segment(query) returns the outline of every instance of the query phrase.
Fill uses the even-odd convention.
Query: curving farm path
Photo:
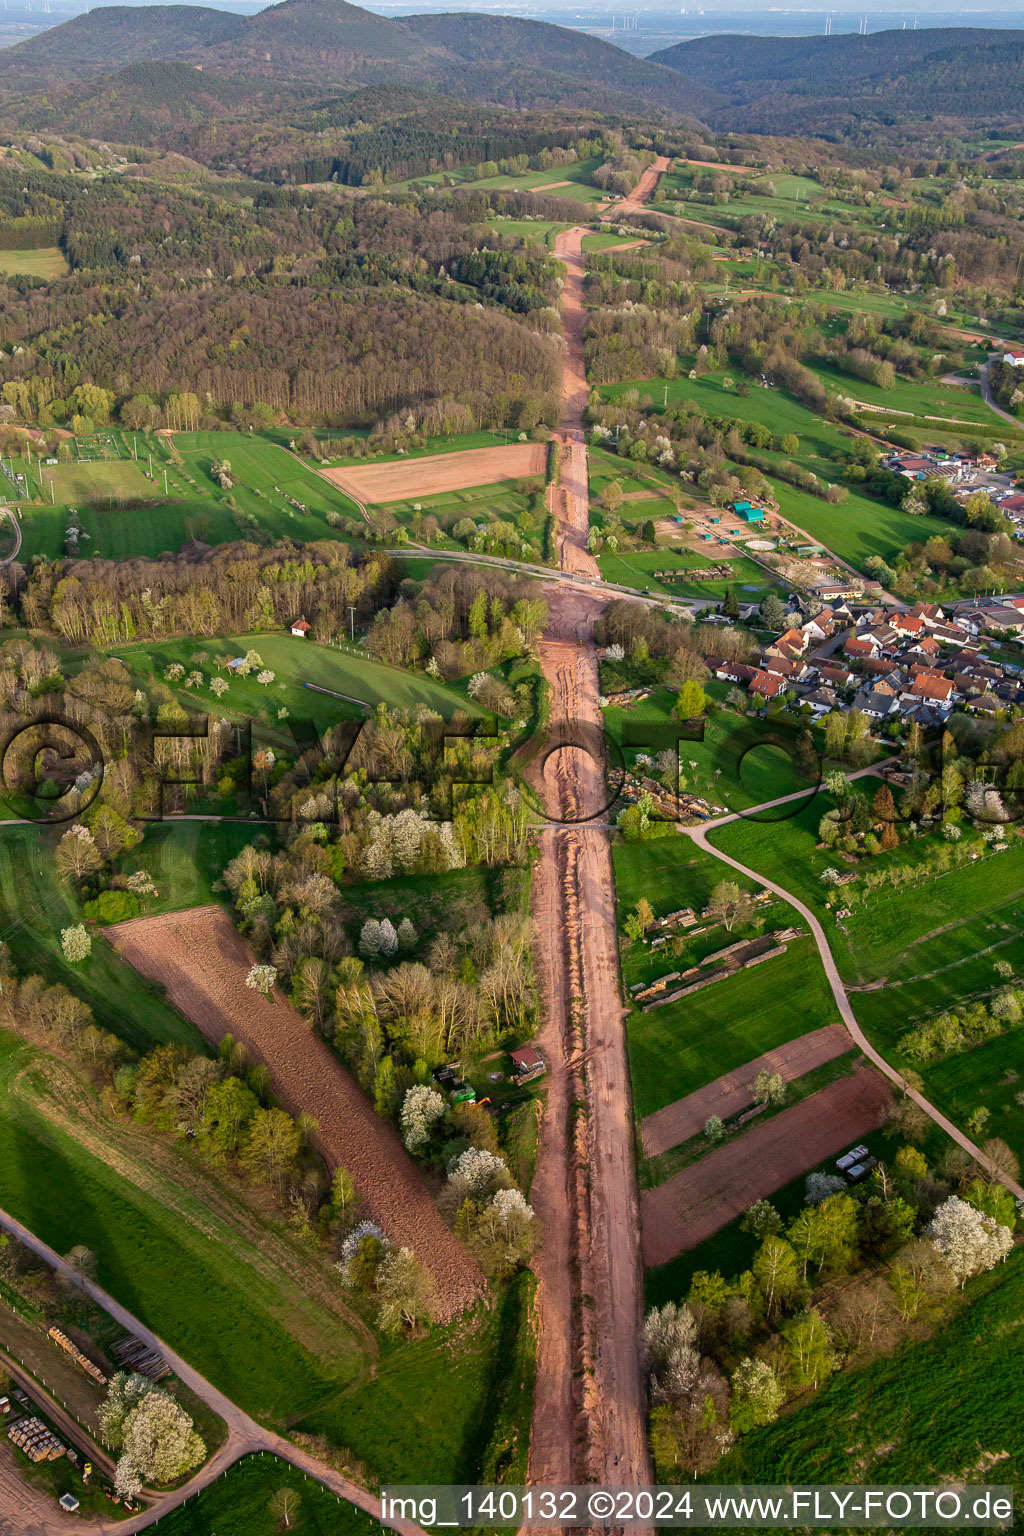
[[[147,1528],[205,1488],[242,1457],[257,1452],[267,1452],[295,1466],[340,1498],[379,1519],[379,1502],[373,1494],[277,1434],[260,1426],[95,1282],[83,1277],[79,1283],[91,1300],[118,1323],[163,1356],[176,1376],[223,1420],[228,1432],[225,1443],[187,1484],[161,1496],[149,1509],[127,1520],[80,1521],[81,1527],[97,1536],[130,1536]],[[0,1226],[57,1272],[64,1267],[60,1255],[9,1214],[0,1209]],[[384,1521],[403,1536],[426,1536],[421,1528],[409,1522]],[[47,1532],[67,1532],[67,1520],[55,1505],[52,1525]]]
[[[748,812],[727,815],[686,831],[696,844],[729,867],[768,889],[791,905],[806,921],[815,940],[830,987],[842,1020],[852,1039],[870,1061],[994,1178],[999,1180],[1019,1199],[1024,1199],[1024,1188],[1003,1172],[961,1131],[904,1078],[869,1041],[857,1019],[820,921],[807,905],[784,887],[730,856],[709,842],[709,834],[726,825],[752,814]],[[763,804],[753,809],[762,810],[795,799],[806,791]],[[865,773],[875,772],[880,765],[872,765]]]

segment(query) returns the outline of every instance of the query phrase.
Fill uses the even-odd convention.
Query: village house
[[[820,669],[819,676],[822,684],[826,684],[833,689],[844,690],[853,686],[856,680],[853,672],[840,666],[825,666]]]
[[[859,690],[854,699],[852,707],[859,710],[875,721],[884,721],[899,711],[898,691],[888,683],[883,682],[872,687],[866,687]]]
[[[756,694],[767,700],[773,699],[786,690],[788,684],[784,678],[761,669],[756,669],[749,685],[750,694]]]
[[[804,695],[800,701],[801,707],[808,706],[816,718],[829,714],[839,708],[839,701],[835,692],[827,687],[820,687]]]

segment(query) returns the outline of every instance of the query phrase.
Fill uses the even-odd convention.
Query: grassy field
[[[1009,849],[910,888],[877,890],[844,921],[844,932],[829,918],[825,919],[829,941],[844,979],[857,984],[914,975],[933,968],[940,955],[954,960],[977,943],[975,927],[968,929],[961,948],[958,933],[962,921],[1007,924],[1011,928],[988,932],[987,944],[1011,931],[1024,885],[1024,847],[1015,838]],[[743,819],[712,834],[714,844],[759,872],[774,878],[822,915],[825,891],[819,872],[830,862],[828,852],[813,847],[820,817],[832,804],[831,797],[823,793],[811,807],[785,822],[765,823]],[[929,844],[922,840],[871,860],[871,868],[884,869],[889,862],[909,863],[922,857]],[[926,938],[925,961],[919,965],[915,949]]]
[[[400,1483],[524,1482],[533,1394],[533,1336],[528,1318],[532,1279],[523,1273],[499,1294],[493,1308],[481,1309],[439,1335],[390,1347],[383,1352],[374,1378],[295,1427],[308,1433],[324,1433],[336,1444],[345,1446],[383,1480]]]
[[[113,507],[119,499],[148,498],[154,495],[153,486],[136,462],[129,460],[117,460],[60,464],[42,468],[43,496],[55,503],[77,506],[106,497]]]
[[[684,740],[679,743],[679,768],[689,790],[730,811],[744,810],[807,787],[809,793],[814,784],[796,773],[785,744],[793,744],[801,727],[749,720],[722,709],[705,718],[703,741]],[[621,746],[634,724],[639,728],[668,726],[676,693],[671,688],[654,687],[648,697],[629,708],[609,707],[606,711],[606,728],[611,738]],[[667,743],[652,740],[651,745],[626,747],[627,760],[632,763],[638,750],[653,756]],[[771,740],[776,734],[783,746]]]
[[[830,390],[870,404],[920,415],[933,415],[954,420],[994,424],[997,419],[981,398],[977,387],[945,385],[935,380],[921,381],[898,380],[892,389],[883,389],[824,365],[813,365],[812,369]]]
[[[1024,1420],[1019,1411],[1019,1353],[1016,1345],[1024,1303],[1024,1256],[1018,1250],[1004,1266],[972,1283],[964,1295],[971,1303],[926,1342],[905,1346],[891,1359],[879,1359],[862,1370],[838,1375],[809,1404],[744,1437],[738,1447],[709,1473],[709,1482],[753,1484],[841,1484],[862,1481],[869,1463],[872,1484],[925,1487],[962,1480],[1021,1485],[1024,1453]],[[980,1472],[980,1451],[997,1453],[999,1459]]]
[[[69,267],[63,253],[56,247],[44,247],[33,250],[0,250],[0,273],[11,275],[26,275],[51,281],[68,275]]]
[[[467,549],[467,541],[454,538],[451,533],[453,527],[467,517],[484,526],[493,520],[509,523],[516,528],[519,540],[530,547],[529,556],[517,550],[516,557],[536,562],[542,562],[544,530],[547,517],[546,503],[533,514],[527,505],[532,492],[544,492],[544,479],[539,475],[512,482],[501,482],[431,495],[425,495],[385,504],[387,508],[409,532],[413,541],[418,537],[411,524],[417,508],[424,515],[433,515],[445,531],[445,536],[429,547],[441,549]]]
[[[413,186],[443,186],[448,179],[484,190],[510,190],[531,191],[564,181],[570,184],[552,190],[550,195],[561,198],[566,197],[576,200],[599,200],[603,195],[599,189],[590,185],[589,179],[602,162],[600,156],[567,165],[553,167],[545,171],[530,171],[518,176],[500,174],[480,180],[475,179],[475,165],[456,170],[432,173],[394,184],[398,189]]]
[[[654,551],[602,554],[597,559],[603,579],[617,584],[672,595],[721,601],[732,587],[742,600],[759,601],[770,592],[784,594],[789,590],[783,583],[774,581],[768,572],[749,558],[743,557],[726,562],[730,569],[730,577],[699,580],[682,577],[666,580],[655,576],[654,571],[677,570],[682,573],[706,568],[715,563],[711,558],[669,548]]]
[[[786,954],[649,1013],[633,1012],[628,1025],[635,1112],[638,1120],[796,1036],[837,1021],[838,1015],[818,957],[809,938],[793,940]],[[613,849],[619,925],[643,895],[658,917],[686,906],[700,914],[718,881],[733,878],[732,872],[685,837],[677,836],[646,842],[616,844]],[[720,926],[686,940],[683,955],[674,958],[668,946],[652,951],[649,946],[620,937],[623,977],[627,986],[691,966],[715,951],[759,930],[753,926],[728,932]],[[764,931],[801,925],[800,917],[780,901],[758,911]],[[739,887],[754,892],[756,885],[739,877]]]
[[[611,231],[585,234],[582,239],[582,248],[584,252],[599,251],[624,244],[624,239],[631,241],[637,237],[631,236],[624,237],[615,230]],[[638,244],[645,245],[651,243],[641,240]]]
[[[490,227],[499,235],[512,235],[523,239],[526,243],[540,245],[548,249],[553,249],[556,235],[568,226],[561,222],[539,219],[520,219],[506,218],[492,215],[489,220]]]
[[[82,1242],[96,1254],[99,1282],[248,1412],[277,1422],[303,1412],[357,1379],[362,1369],[362,1341],[312,1293],[305,1256],[267,1224],[249,1219],[250,1238],[242,1237],[230,1187],[208,1186],[211,1176],[190,1172],[187,1156],[149,1148],[153,1133],[113,1128],[99,1113],[93,1090],[8,1035],[0,1035],[0,1073],[6,1110],[0,1125],[0,1204],[61,1253]]]
[[[464,694],[426,676],[392,668],[356,650],[328,647],[277,632],[198,642],[184,639],[117,648],[116,653],[139,680],[160,679],[170,664],[175,663],[203,672],[205,687],[188,690],[181,682],[171,685],[186,709],[244,715],[274,722],[279,734],[288,734],[287,721],[277,724],[277,711],[286,708],[289,717],[310,719],[321,729],[341,718],[358,717],[365,709],[332,694],[343,694],[371,709],[381,703],[415,710],[424,705],[449,718],[458,709],[475,715],[483,712]],[[273,684],[257,683],[255,672],[243,678],[223,672],[217,663],[245,654],[250,648],[258,651],[264,668],[274,673]],[[219,700],[209,692],[209,681],[218,675],[229,678],[229,687]]]
[[[910,887],[878,889],[838,925],[825,909],[820,875],[829,855],[814,848],[817,823],[831,799],[822,795],[819,802],[791,820],[773,825],[747,821],[734,823],[713,835],[716,845],[799,896],[821,916],[837,964],[845,981],[873,989],[853,994],[855,1012],[871,1041],[891,1060],[900,1065],[897,1041],[916,1021],[989,992],[1000,982],[994,964],[1007,958],[1019,974],[1024,964],[1024,850],[1016,839],[1006,851]],[[943,1061],[915,1067],[923,1076],[926,1094],[961,1127],[977,1108],[986,1108],[991,1115],[984,1134],[1002,1136],[1024,1158],[1024,1107],[1018,1104],[1021,1034],[1011,1033]],[[921,860],[929,843],[923,839],[872,861],[873,868],[894,860],[907,864]]]
[[[82,920],[80,905],[56,876],[52,855],[62,829],[45,829],[27,825],[0,828],[0,935],[9,947],[21,974],[41,973],[49,982],[67,984],[91,1006],[98,1022],[141,1051],[163,1042],[183,1043],[197,1050],[203,1048],[199,1032],[163,1001],[158,992],[123,964],[104,941],[95,942],[89,960],[71,968],[63,958],[60,945],[60,928]]]
[[[281,446],[268,438],[230,431],[174,434],[173,444],[182,457],[182,469],[175,467],[166,437],[113,431],[104,435],[119,457],[87,459],[91,448],[79,443],[87,461],[42,467],[44,485],[40,488],[38,467],[33,466],[28,486],[35,502],[22,504],[23,557],[39,554],[56,559],[63,551],[68,507],[75,507],[87,538],[79,552],[115,559],[156,556],[194,538],[215,545],[244,537],[234,519],[230,501],[275,535],[299,541],[338,537],[326,520],[328,510],[359,519],[358,509],[350,499]],[[226,459],[230,463],[233,488],[225,491],[211,476],[212,464]],[[15,468],[22,472],[25,462],[14,460]]]
[[[281,1518],[269,1508],[271,1499],[283,1488],[298,1493],[300,1502],[291,1522],[306,1536],[379,1536],[380,1523],[355,1506],[345,1502],[289,1464],[267,1453],[244,1457],[220,1477],[215,1483],[157,1522],[153,1529],[161,1536],[278,1536],[284,1528]]]
[[[660,403],[667,396],[669,404],[692,400],[709,416],[729,417],[767,425],[776,435],[795,434],[801,443],[798,452],[787,457],[825,482],[842,483],[841,469],[832,456],[845,445],[837,427],[817,416],[782,390],[753,387],[745,398],[724,385],[725,374],[709,374],[694,380],[688,378],[635,380],[605,387],[602,392],[609,400],[632,388]],[[771,481],[782,515],[842,557],[856,564],[872,553],[889,557],[910,541],[946,533],[947,525],[937,518],[917,518],[876,501],[851,487],[846,501],[837,506],[777,479]],[[966,391],[949,390],[968,398]]]
[[[838,1021],[838,1012],[811,938],[792,940],[786,954],[716,983],[695,994],[646,1013],[634,1013],[629,1020],[629,1046],[636,1116],[641,1118],[800,1035]],[[771,907],[768,928],[784,926],[793,915],[790,908]],[[723,947],[741,935],[720,932],[718,938]],[[665,957],[664,970],[678,969],[680,963]]]

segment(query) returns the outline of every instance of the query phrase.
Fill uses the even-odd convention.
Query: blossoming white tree
[[[79,963],[87,958],[91,952],[92,940],[84,925],[78,924],[61,930],[61,943],[64,956],[68,962],[74,964]]]
[[[925,1233],[944,1258],[962,1286],[968,1278],[993,1268],[995,1264],[1004,1260],[1010,1251],[1013,1241],[1011,1231],[957,1196],[950,1196],[937,1210]]]
[[[440,1093],[424,1084],[415,1084],[407,1090],[401,1110],[401,1120],[405,1147],[411,1152],[418,1152],[428,1143],[432,1128],[445,1112],[445,1102]]]
[[[247,974],[245,983],[246,987],[259,992],[265,997],[269,997],[277,979],[277,971],[275,966],[255,963]]]

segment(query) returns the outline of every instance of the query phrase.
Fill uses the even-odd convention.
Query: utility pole
[[[354,624],[355,608],[353,605],[349,605],[350,619],[350,631],[352,644],[354,644]]]
[[[164,472],[165,496],[169,495],[168,494],[168,490],[167,471],[165,467]]]

